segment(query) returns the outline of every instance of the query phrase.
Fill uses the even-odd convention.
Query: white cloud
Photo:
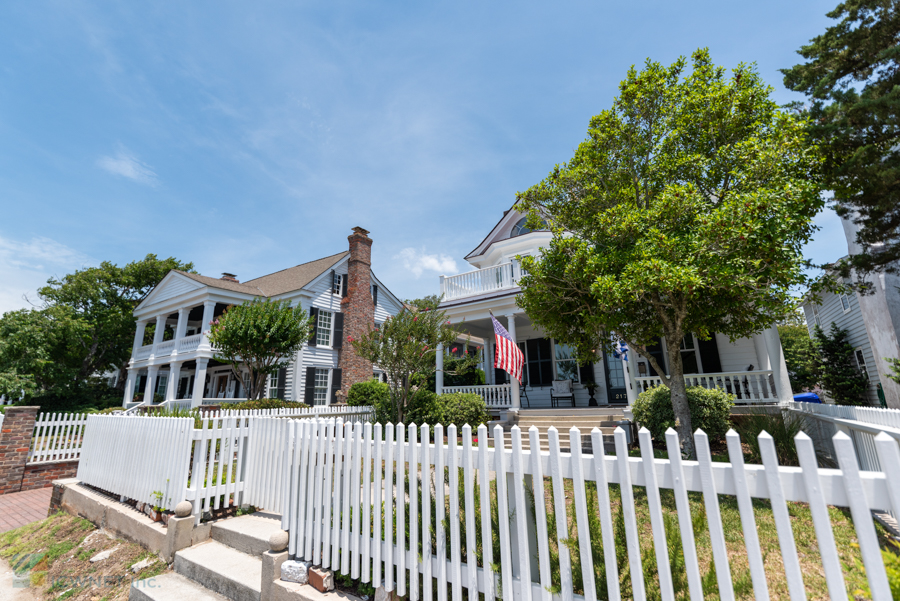
[[[37,289],[45,285],[49,277],[60,277],[74,270],[98,263],[89,257],[54,240],[43,237],[37,237],[25,242],[14,240],[0,236],[0,292],[0,314],[13,310],[30,307],[29,301],[38,303]]]
[[[456,262],[452,257],[442,254],[426,254],[424,248],[420,251],[414,248],[409,247],[401,250],[394,258],[402,261],[405,269],[412,273],[417,279],[426,271],[433,271],[439,274],[455,274],[458,270]]]
[[[125,149],[123,148],[117,151],[115,156],[106,156],[100,157],[97,161],[97,165],[109,172],[135,181],[146,185],[155,186],[158,180],[155,172],[147,165],[139,160]]]

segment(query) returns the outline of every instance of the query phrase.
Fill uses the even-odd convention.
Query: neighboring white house
[[[551,233],[545,230],[531,231],[526,228],[524,215],[511,208],[465,259],[476,269],[456,276],[440,276],[441,307],[453,324],[459,324],[472,341],[471,346],[488,349],[483,355],[486,380],[485,386],[464,389],[483,393],[491,409],[551,407],[551,390],[567,387],[553,382],[571,379],[575,407],[588,407],[590,396],[585,384],[591,381],[598,384],[595,400],[601,405],[630,405],[642,389],[661,383],[645,358],[630,353],[628,362],[611,354],[599,357],[595,364],[579,368],[567,346],[547,337],[516,304],[521,272],[516,257],[537,254],[542,246],[550,245]],[[680,342],[688,384],[723,388],[736,394],[738,403],[790,400],[792,395],[777,328],[773,326],[759,335],[730,342],[727,336],[716,334],[711,340],[702,341],[692,334]],[[490,312],[504,325],[526,355],[524,390],[516,381],[510,383],[506,373],[492,368],[495,346]],[[651,352],[666,369],[666,340],[661,339]],[[439,371],[438,392],[456,390],[460,387],[445,387]],[[563,407],[572,402],[567,399],[553,399],[553,404]]]
[[[270,379],[268,396],[322,405],[334,402],[338,390],[346,391],[352,383],[373,377],[372,365],[366,366],[345,342],[347,336],[362,334],[359,330],[374,327],[399,311],[403,305],[370,270],[371,241],[366,230],[354,227],[349,250],[244,282],[229,274],[216,278],[172,270],[148,295],[134,311],[137,322],[132,356],[129,364],[123,404],[127,407],[139,402],[189,400],[191,406],[243,401],[247,393],[228,365],[217,361],[207,335],[211,322],[229,307],[258,297],[290,301],[293,306],[300,306],[316,319],[316,328],[309,341],[289,364]],[[144,340],[147,324],[156,324],[153,340]]]
[[[871,405],[880,405],[882,394],[887,406],[900,409],[900,385],[886,377],[892,372],[885,358],[900,358],[900,278],[897,274],[881,273],[867,278],[872,288],[866,295],[855,292],[844,294],[824,293],[819,304],[806,301],[803,307],[811,337],[817,324],[828,334],[833,323],[848,332],[848,341],[853,347],[857,366],[869,379],[867,399]],[[850,220],[842,219],[849,254],[858,254],[861,250],[856,241],[857,226]]]

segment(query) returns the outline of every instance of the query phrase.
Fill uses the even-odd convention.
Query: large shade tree
[[[807,61],[783,70],[785,87],[808,95],[808,103],[801,108],[809,116],[809,131],[823,150],[825,183],[834,193],[835,207],[838,213],[858,222],[860,228],[856,238],[864,251],[841,262],[840,270],[845,277],[853,267],[861,277],[871,271],[884,269],[896,271],[900,257],[900,3],[896,0],[847,0],[826,15],[837,21],[797,52]]]
[[[5,381],[14,382],[12,374],[29,378],[37,391],[66,395],[78,389],[93,377],[113,369],[121,369],[130,356],[135,329],[133,310],[171,269],[193,271],[193,264],[182,262],[174,258],[160,259],[151,254],[122,266],[109,262],[76,271],[61,278],[52,278],[38,292],[39,302],[35,308],[9,312],[0,317],[0,374],[6,374]]]
[[[228,363],[237,379],[242,382],[250,400],[262,398],[267,389],[266,384],[267,377],[287,365],[309,338],[312,326],[308,313],[298,306],[292,307],[290,301],[272,301],[268,299],[255,299],[236,306],[229,307],[211,326],[208,339],[216,351],[216,359]]]
[[[596,352],[622,340],[645,357],[659,374],[667,373],[646,348],[666,337],[669,378],[661,378],[669,389],[685,456],[695,455],[679,342],[691,332],[704,339],[716,332],[735,338],[749,336],[772,325],[796,305],[790,288],[806,282],[801,248],[815,230],[812,218],[822,206],[816,149],[808,144],[802,120],[779,109],[753,66],[741,64],[730,72],[712,63],[707,50],[696,51],[690,64],[683,57],[668,67],[648,60],[641,71],[631,67],[611,108],[591,118],[587,137],[569,161],[555,167],[546,179],[519,195],[518,207],[529,212],[529,220],[536,226],[540,219],[547,220],[554,236],[540,257],[525,257],[520,304],[548,334],[574,347],[581,361],[595,361]]]

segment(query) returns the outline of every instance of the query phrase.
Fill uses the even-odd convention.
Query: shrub
[[[246,401],[240,403],[223,405],[221,408],[231,410],[251,410],[274,409],[288,408],[293,409],[302,409],[309,408],[309,405],[301,402],[295,402],[278,399],[259,399]]]
[[[117,389],[109,387],[104,380],[91,380],[84,383],[70,391],[64,393],[50,392],[39,393],[15,404],[20,405],[39,406],[44,413],[78,413],[122,406],[124,393]]]
[[[410,422],[418,424],[426,423],[430,425],[440,424],[446,427],[454,423],[460,431],[466,423],[471,426],[474,431],[481,425],[487,423],[490,419],[483,397],[477,394],[453,393],[438,395],[430,391],[426,392],[419,391],[414,399],[414,403],[410,410]]]
[[[390,402],[390,392],[389,385],[374,378],[368,381],[355,383],[350,388],[347,395],[346,401],[349,406],[371,406],[376,407],[380,404]]]
[[[703,430],[711,440],[720,440],[730,427],[730,410],[734,403],[734,396],[718,389],[707,389],[700,387],[688,387],[686,391],[693,428]],[[670,427],[675,428],[675,418],[668,387],[659,386],[641,393],[633,405],[632,410],[635,420],[648,429],[654,440],[665,442],[665,431]]]

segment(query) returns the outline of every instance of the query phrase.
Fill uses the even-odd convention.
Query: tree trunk
[[[667,336],[668,355],[671,372],[669,383],[670,396],[676,421],[675,427],[682,445],[682,458],[692,460],[696,460],[696,451],[693,436],[693,427],[686,392],[686,386],[683,371],[683,366],[680,348],[680,338],[671,339]]]

